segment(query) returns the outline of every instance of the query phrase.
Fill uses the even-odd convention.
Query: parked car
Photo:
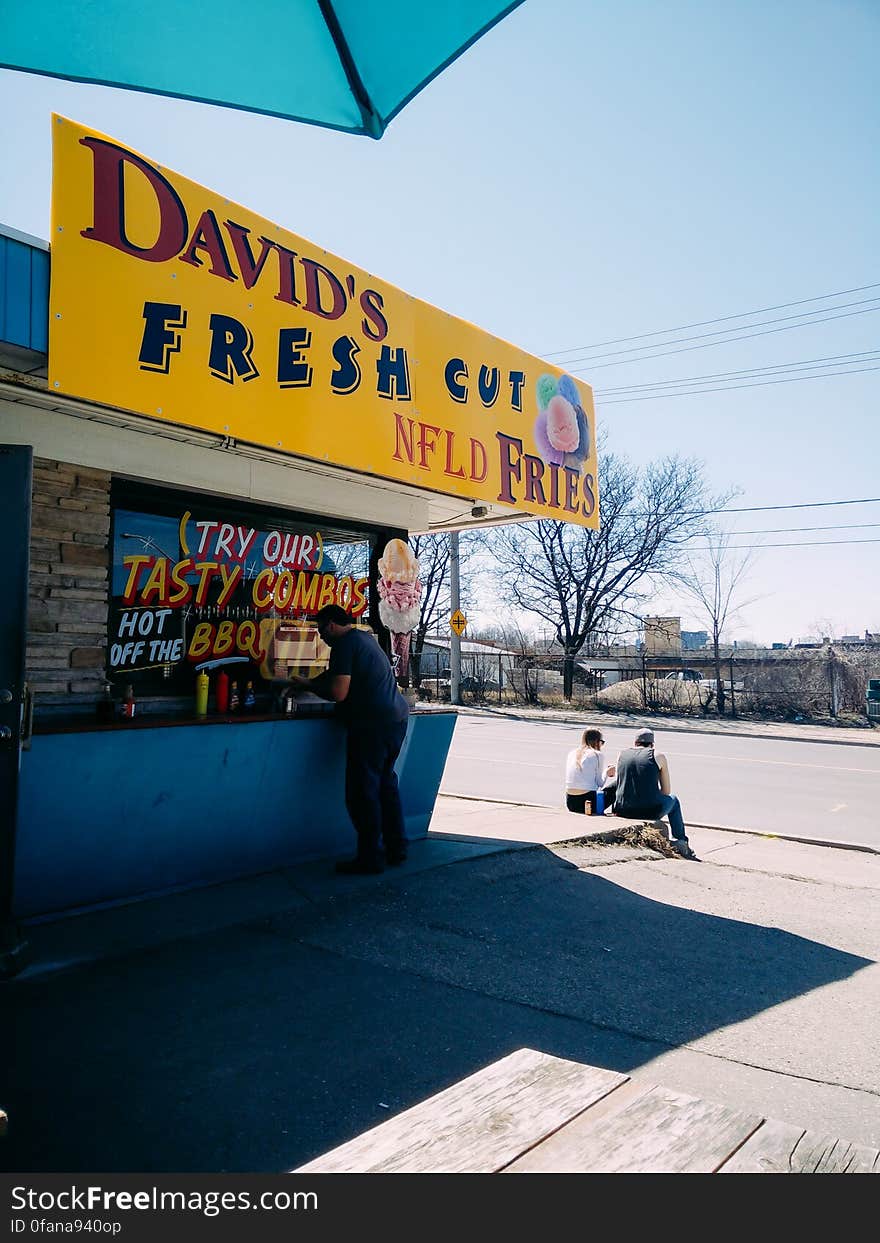
[[[497,680],[483,680],[472,676],[463,674],[460,679],[459,685],[461,692],[468,692],[497,693],[499,688]],[[451,683],[448,671],[441,671],[441,676],[437,678],[431,677],[421,677],[421,684],[440,697],[449,695]]]
[[[700,671],[692,669],[683,669],[669,672],[665,675],[663,680],[680,681],[698,685],[701,689],[715,692],[717,688],[717,679],[703,677]],[[743,690],[745,684],[741,681],[732,681],[728,679],[721,679],[726,692]]]

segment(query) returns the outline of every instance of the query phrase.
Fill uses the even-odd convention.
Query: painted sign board
[[[54,115],[49,371],[51,390],[443,493],[596,528],[599,516],[593,398],[588,384],[414,297],[95,131]]]
[[[463,633],[467,625],[467,618],[460,609],[454,612],[450,618],[450,627],[459,637]]]
[[[354,537],[349,544],[302,525],[285,529],[232,520],[196,497],[185,511],[160,513],[114,506],[110,603],[107,642],[107,675],[112,679],[136,673],[139,688],[147,684],[154,693],[177,693],[192,686],[185,670],[206,662],[242,657],[268,682],[298,674],[312,677],[326,666],[329,650],[319,638],[313,616],[327,604],[339,604],[356,620],[364,617],[369,603],[369,543]]]

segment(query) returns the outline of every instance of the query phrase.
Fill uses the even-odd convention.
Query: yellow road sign
[[[450,619],[450,627],[459,637],[463,633],[467,625],[467,618],[460,609],[454,612]]]

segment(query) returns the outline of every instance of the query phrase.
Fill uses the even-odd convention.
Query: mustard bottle
[[[201,670],[196,677],[195,702],[195,715],[200,718],[205,717],[207,713],[209,686],[209,676],[207,672]]]

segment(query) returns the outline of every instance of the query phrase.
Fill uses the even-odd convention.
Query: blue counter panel
[[[15,917],[25,918],[252,874],[313,859],[353,853],[356,839],[344,806],[344,730],[336,721],[319,719],[308,721],[275,721],[38,735],[22,758],[15,880]],[[455,723],[454,713],[413,715],[397,766],[409,839],[426,835]]]

